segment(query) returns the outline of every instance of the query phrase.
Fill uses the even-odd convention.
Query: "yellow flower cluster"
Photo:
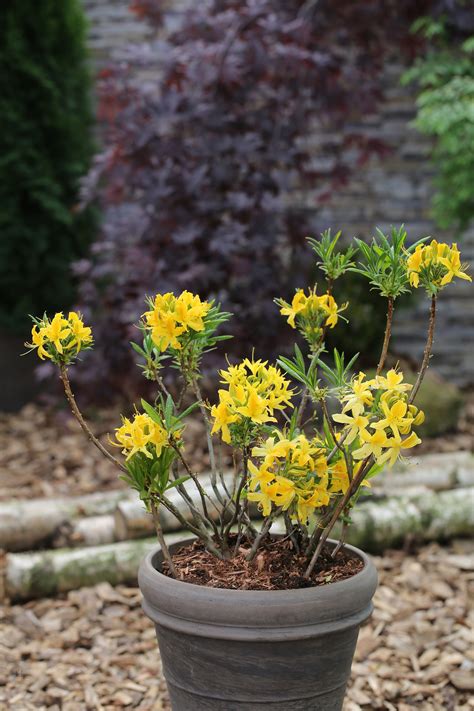
[[[152,309],[143,314],[145,328],[150,329],[152,339],[158,349],[162,352],[170,348],[180,351],[184,343],[181,337],[192,332],[202,332],[205,327],[205,318],[212,306],[209,302],[202,302],[199,296],[184,290],[177,298],[173,293],[157,294],[150,304]]]
[[[155,422],[146,414],[135,413],[133,419],[126,418],[122,418],[123,424],[115,430],[116,442],[110,442],[115,445],[122,448],[122,452],[128,460],[140,451],[149,459],[157,458],[161,455],[163,448],[168,444],[168,434],[165,428]]]
[[[273,366],[269,366],[267,361],[245,359],[239,364],[220,371],[221,378],[227,389],[219,389],[219,403],[211,407],[211,415],[214,420],[212,434],[221,431],[223,442],[231,443],[230,425],[239,425],[249,420],[257,424],[263,424],[276,421],[273,415],[275,410],[282,410],[289,404],[293,393],[289,388],[290,382],[283,377],[282,371]]]
[[[288,316],[287,322],[292,328],[296,328],[296,320],[300,318],[319,325],[323,322],[333,329],[338,321],[338,314],[346,308],[347,303],[339,307],[333,297],[329,294],[316,295],[316,288],[310,289],[307,296],[302,289],[298,289],[290,305],[280,299],[282,306],[280,313],[284,316]]]
[[[249,471],[251,475],[248,484],[247,499],[257,503],[264,516],[269,516],[273,505],[287,511],[291,506],[291,513],[297,516],[301,522],[306,523],[310,515],[315,509],[328,504],[330,497],[328,467],[324,450],[319,440],[309,440],[302,434],[291,440],[284,437],[282,433],[275,431],[275,437],[269,437],[261,446],[253,447],[252,457],[263,458],[259,467],[249,460]]]
[[[418,245],[415,250],[407,259],[407,272],[411,286],[417,288],[421,284],[426,287],[433,286],[438,289],[443,287],[449,283],[456,277],[472,282],[471,277],[464,272],[460,259],[460,253],[455,242],[451,247],[445,243],[439,243],[433,239],[429,245]]]
[[[391,467],[399,457],[402,449],[412,448],[421,442],[420,438],[411,430],[412,426],[420,425],[424,420],[424,413],[409,402],[407,394],[413,385],[404,382],[403,373],[392,369],[387,372],[386,376],[380,375],[370,380],[366,380],[366,375],[361,372],[354,378],[348,391],[342,398],[344,405],[342,413],[333,415],[334,421],[344,425],[344,444],[348,445],[356,440],[359,445],[352,453],[353,458],[360,461],[372,455],[378,465],[388,461]],[[403,440],[401,435],[407,435]]]
[[[60,311],[50,320],[46,317],[36,322],[31,331],[32,342],[26,344],[27,347],[36,348],[39,358],[43,360],[47,358],[55,361],[68,362],[83,349],[91,346],[93,341],[91,328],[84,325],[80,314],[70,311],[66,319]]]

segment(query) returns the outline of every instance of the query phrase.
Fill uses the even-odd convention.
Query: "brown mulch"
[[[169,711],[168,698],[160,667],[153,626],[141,611],[139,590],[134,588],[102,584],[69,593],[63,598],[41,600],[5,608],[0,613],[0,709],[12,711],[112,711],[118,707],[142,711]],[[394,711],[472,711],[474,704],[470,692],[474,687],[473,609],[469,607],[469,594],[474,588],[474,556],[469,554],[473,546],[458,540],[445,549],[433,544],[422,548],[415,555],[406,555],[401,551],[387,553],[383,558],[374,558],[381,577],[373,617],[361,632],[344,711],[368,711],[375,709]]]
[[[247,590],[285,590],[327,585],[353,576],[363,568],[363,562],[341,551],[334,561],[329,552],[323,551],[318,562],[317,570],[308,580],[303,576],[308,562],[304,556],[295,556],[291,541],[285,539],[276,541],[269,539],[260,549],[252,562],[247,561],[246,556],[250,550],[250,546],[240,545],[238,554],[230,560],[219,560],[207,551],[201,541],[196,541],[179,549],[173,556],[173,561],[178,577],[186,582],[208,587]]]
[[[67,410],[55,410],[30,404],[15,414],[0,413],[0,500],[46,497],[74,496],[126,487],[118,476],[118,470],[88,441],[76,421]],[[207,471],[209,467],[208,453],[204,452],[205,438],[203,428],[198,420],[189,420],[185,432],[185,440],[195,472]],[[95,411],[89,419],[90,427],[104,445],[116,454],[120,451],[108,444],[108,437],[121,420],[117,411],[102,410]]]

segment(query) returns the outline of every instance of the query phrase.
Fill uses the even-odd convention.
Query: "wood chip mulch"
[[[18,414],[0,413],[0,500],[23,499],[50,497],[75,496],[126,487],[119,478],[117,469],[93,445],[88,442],[78,424],[67,409],[57,410],[28,403]],[[208,454],[204,451],[205,433],[198,419],[191,419],[187,424],[184,437],[194,471],[200,472],[209,470]],[[88,419],[91,428],[105,446],[116,454],[119,450],[109,445],[108,436],[113,436],[114,428],[121,422],[118,410],[97,410]]]
[[[4,608],[0,615],[0,709],[12,711],[105,711],[123,708],[144,711],[170,711],[167,694],[161,671],[153,627],[140,608],[140,594],[136,588],[101,584],[72,592],[63,598],[47,599]],[[474,581],[474,558],[466,542],[455,541],[447,549],[431,544],[410,555],[397,551],[375,559],[381,577],[376,595],[374,616],[361,632],[344,711],[383,709],[390,711],[468,711],[474,709],[474,656],[472,622],[473,612],[468,600]]]
[[[308,580],[304,578],[307,561],[303,555],[296,557],[291,541],[287,539],[275,540],[269,539],[261,545],[253,561],[249,562],[246,558],[251,546],[244,544],[240,545],[238,553],[230,560],[219,560],[207,551],[200,540],[184,546],[173,555],[173,562],[178,577],[186,582],[209,587],[246,590],[284,590],[326,585],[351,577],[362,569],[363,563],[360,559],[352,557],[341,550],[334,560],[329,553],[323,550],[318,561],[317,568]],[[166,563],[163,571],[167,573]]]

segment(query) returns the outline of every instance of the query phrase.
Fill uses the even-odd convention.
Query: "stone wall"
[[[357,236],[369,237],[376,225],[388,229],[390,225],[404,223],[412,241],[427,234],[454,239],[454,235],[440,232],[429,218],[432,170],[429,160],[430,142],[418,134],[410,124],[415,114],[413,92],[400,86],[399,80],[403,67],[394,63],[386,68],[385,83],[386,100],[378,113],[349,126],[347,130],[378,136],[391,148],[391,153],[381,160],[373,160],[357,171],[347,188],[337,194],[331,204],[315,210],[315,198],[310,191],[290,195],[291,202],[312,215],[314,234],[328,227],[343,230],[346,237]],[[433,368],[446,378],[463,386],[474,384],[474,304],[472,284],[460,280],[440,297],[437,335]],[[90,23],[89,42],[93,60],[98,67],[125,57],[128,45],[141,41],[151,41],[153,36],[148,25],[138,20],[128,10],[129,0],[82,0]],[[419,299],[412,308],[397,313],[395,321],[396,351],[418,361],[423,351],[428,305],[426,299]],[[189,0],[169,0],[166,27],[171,29],[179,25],[180,14]],[[310,139],[317,167],[330,166],[331,156],[324,153],[320,132]],[[464,259],[474,265],[474,227],[464,234],[460,242]],[[336,143],[342,139],[336,134],[331,137]]]

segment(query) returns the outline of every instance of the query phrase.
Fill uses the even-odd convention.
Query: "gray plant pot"
[[[209,588],[171,579],[160,573],[161,557],[159,548],[147,555],[140,566],[139,585],[143,595],[143,610],[154,622],[173,711],[337,711],[341,710],[360,626],[367,620],[374,608],[371,601],[377,585],[377,572],[369,557],[356,548],[347,545],[345,550],[364,561],[364,568],[352,578],[325,586],[287,591],[246,591]],[[173,551],[189,541],[184,541],[171,547]]]

